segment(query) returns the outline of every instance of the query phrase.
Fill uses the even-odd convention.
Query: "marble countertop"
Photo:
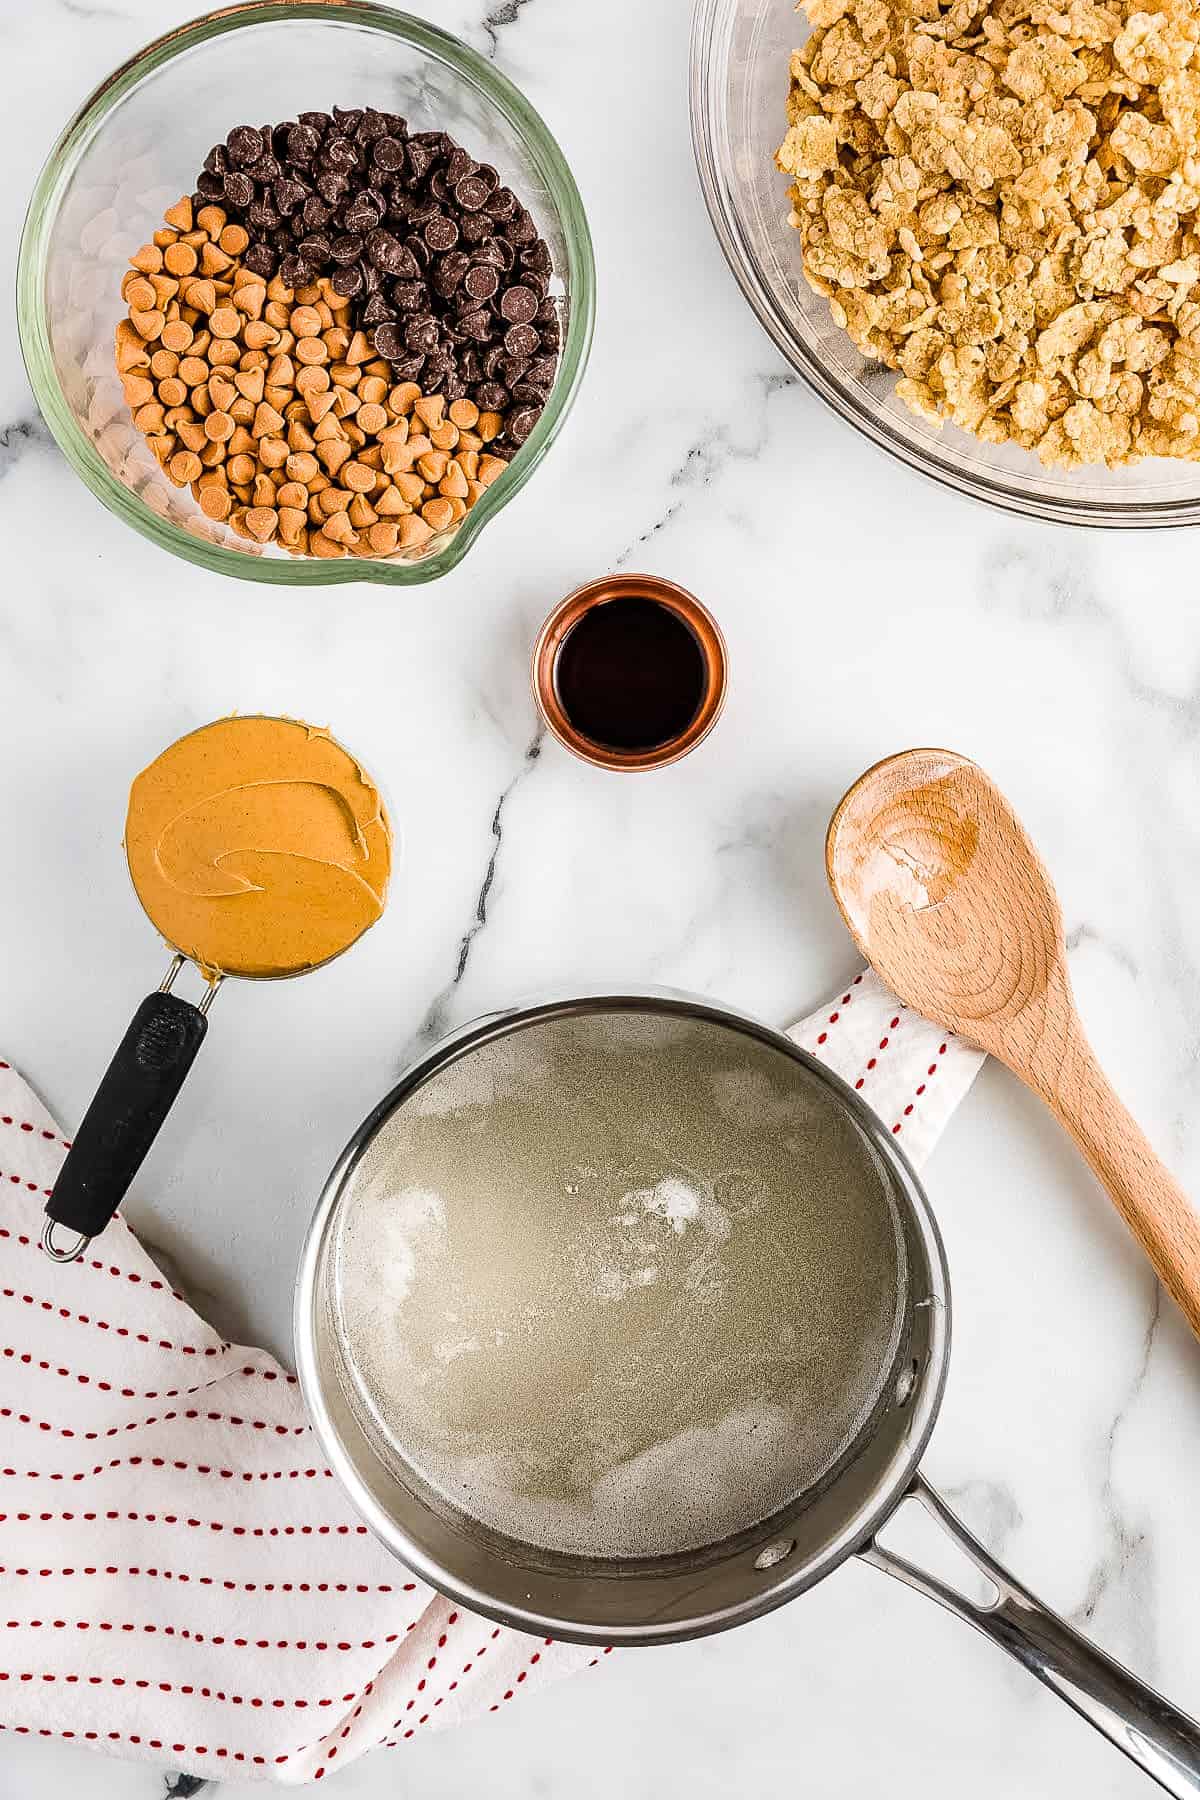
[[[884,460],[791,377],[755,324],[718,255],[694,178],[686,114],[687,1],[445,0],[421,7],[499,62],[543,112],[575,169],[595,232],[601,299],[592,368],[551,460],[451,578],[408,594],[363,587],[291,592],[224,581],[167,558],[100,509],[68,469],[35,413],[11,328],[0,345],[0,526],[8,573],[0,595],[1,1027],[4,1047],[68,1125],[79,1118],[127,1015],[165,965],[129,890],[118,841],[129,777],[174,736],[232,707],[328,719],[383,777],[404,844],[389,916],[354,955],[301,983],[229,988],[213,1015],[211,1041],[126,1210],[226,1333],[288,1355],[291,1273],[311,1206],[335,1153],[426,1032],[543,987],[663,982],[709,993],[784,1024],[845,979],[855,958],[823,884],[824,822],[843,787],[876,757],[914,742],[951,744],[982,761],[1024,816],[1060,886],[1082,1010],[1101,1056],[1175,1170],[1200,1187],[1197,1099],[1200,651],[1194,537],[1079,535],[993,515]],[[1062,1134],[1001,1070],[985,1068],[926,1177],[947,1241],[957,1304],[954,1366],[927,1468],[979,1533],[1038,1592],[1194,1714],[1200,1711],[1196,1512],[1200,1491],[1200,1363],[1194,1343]],[[621,1657],[495,1719],[354,1765],[332,1791],[372,1800],[400,1789],[434,1800],[486,1790],[493,1800],[820,1795],[835,1800],[887,1793],[1138,1800],[1146,1780],[992,1647],[911,1593],[854,1564],[796,1604],[723,1639]],[[728,714],[703,750],[669,772],[628,780],[590,770],[538,736],[527,680],[528,646],[545,611],[577,582],[617,566],[667,574],[707,600],[729,637],[732,682]],[[90,86],[155,32],[194,10],[189,0],[0,0],[9,131],[0,206],[9,290],[23,203],[53,132]],[[145,1769],[8,1739],[0,1750],[0,1794],[31,1800],[82,1786],[96,1800],[143,1800],[195,1790]]]

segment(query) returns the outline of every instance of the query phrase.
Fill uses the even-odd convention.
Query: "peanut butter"
[[[137,776],[131,788],[124,843],[134,887],[148,916],[169,944],[193,960],[209,975],[276,976],[297,974],[327,961],[352,944],[383,912],[391,863],[391,829],[377,788],[355,760],[323,729],[279,717],[223,718],[178,740]]]

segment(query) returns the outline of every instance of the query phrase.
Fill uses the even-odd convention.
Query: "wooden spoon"
[[[1200,1218],[1111,1087],[1085,1038],[1069,982],[1062,914],[1044,865],[1003,795],[976,764],[951,752],[926,749],[903,752],[872,767],[846,794],[831,819],[826,846],[827,873],[833,893],[861,952],[898,996],[920,1013],[1003,1062],[1049,1105],[1076,1142],[1195,1332],[1200,1336]]]

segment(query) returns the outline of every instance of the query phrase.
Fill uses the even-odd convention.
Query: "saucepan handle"
[[[45,1209],[47,1219],[41,1243],[55,1262],[73,1262],[112,1219],[177,1096],[206,1035],[208,994],[200,1007],[168,991],[164,989],[148,996],[140,1005],[103,1078],[66,1157]],[[77,1240],[64,1248],[54,1228],[76,1234]]]
[[[976,1604],[931,1574],[873,1541],[860,1553],[866,1561],[932,1598],[998,1644],[1096,1728],[1168,1792],[1182,1800],[1200,1797],[1200,1726],[1085,1639],[1020,1585],[963,1525],[919,1474],[910,1491],[996,1589],[996,1597],[987,1604]]]

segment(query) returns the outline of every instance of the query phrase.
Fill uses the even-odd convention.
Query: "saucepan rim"
[[[296,1369],[312,1426],[333,1471],[359,1516],[405,1567],[455,1602],[505,1625],[580,1643],[631,1644],[679,1641],[730,1628],[789,1601],[868,1545],[910,1491],[942,1401],[950,1342],[950,1290],[943,1242],[922,1185],[893,1135],[848,1084],[776,1028],[739,1010],[681,990],[650,987],[548,994],[483,1016],[452,1032],[414,1059],[349,1140],[324,1185],[302,1246],[293,1311]],[[636,1619],[581,1617],[570,1609],[571,1578],[542,1584],[555,1599],[552,1607],[534,1594],[504,1598],[429,1551],[380,1500],[342,1438],[320,1353],[321,1317],[326,1308],[325,1253],[339,1200],[369,1142],[398,1106],[438,1068],[478,1046],[542,1020],[624,1008],[694,1018],[733,1029],[785,1053],[819,1078],[845,1107],[894,1177],[894,1192],[923,1262],[921,1301],[923,1356],[902,1375],[908,1384],[900,1417],[888,1425],[896,1446],[858,1504],[825,1537],[818,1552],[791,1566],[785,1553],[776,1564],[756,1560],[787,1535],[789,1520],[783,1512],[729,1543],[738,1592],[719,1606],[704,1605],[704,1584],[694,1580],[696,1611],[689,1613],[688,1582],[676,1589],[661,1618],[639,1611]],[[638,1583],[646,1568],[616,1563],[603,1571],[612,1583]],[[865,1457],[877,1432],[868,1428],[851,1464]],[[807,1495],[793,1510],[799,1520],[808,1503]],[[714,1561],[725,1546],[712,1546]]]

